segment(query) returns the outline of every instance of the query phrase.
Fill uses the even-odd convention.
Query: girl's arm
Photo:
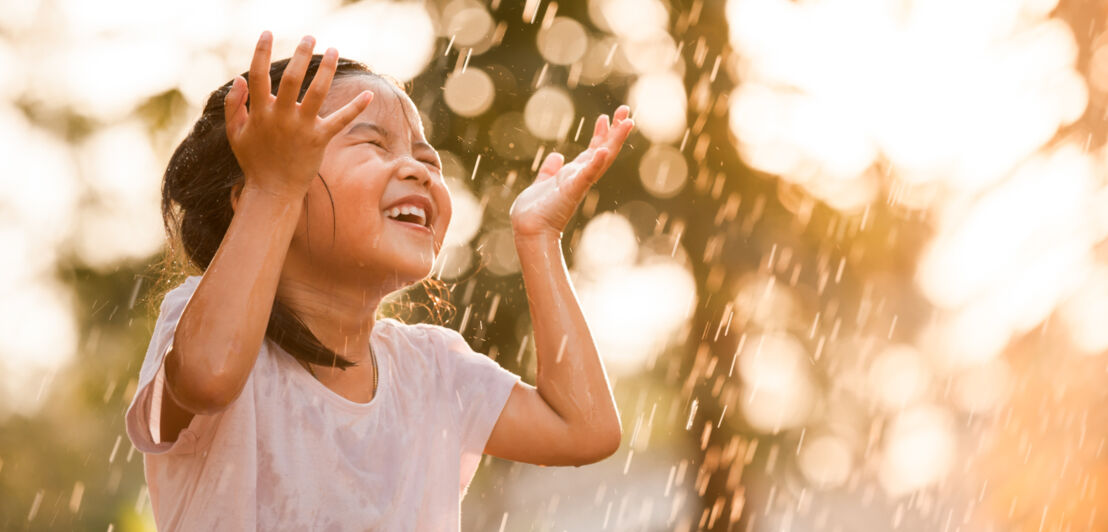
[[[590,147],[564,167],[562,155],[554,153],[547,157],[534,183],[521,193],[513,205],[511,213],[515,239],[532,318],[538,365],[536,388],[519,381],[511,393],[486,445],[486,453],[507,459],[545,465],[580,465],[597,461],[614,453],[621,440],[621,423],[605,370],[574,292],[562,253],[561,232],[589,189],[610,165],[633,126],[627,106],[621,106],[614,115],[614,122],[609,128],[607,115],[599,117]]]
[[[302,200],[317,173],[327,141],[366,107],[371,96],[367,91],[324,119],[317,116],[338,62],[336,50],[327,49],[318,72],[301,103],[296,101],[315,42],[308,36],[298,46],[283,75],[276,96],[270,93],[271,80],[269,76],[272,36],[266,31],[259,39],[250,70],[250,87],[241,76],[235,79],[225,101],[228,140],[244,173],[244,184],[233,193],[234,214],[222,242],[177,323],[174,338],[165,360],[165,381],[168,398],[163,419],[172,422],[163,428],[163,441],[172,440],[188,424],[194,414],[211,414],[225,409],[242,391],[263,341],[285,257],[300,216]],[[245,104],[248,96],[251,103],[248,113]]]

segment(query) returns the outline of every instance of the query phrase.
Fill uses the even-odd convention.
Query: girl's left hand
[[[546,157],[533,183],[519,194],[510,209],[510,217],[516,238],[547,235],[560,237],[563,230],[590,188],[612,164],[633,126],[633,120],[628,117],[630,109],[624,104],[615,110],[613,123],[609,126],[607,114],[598,117],[592,138],[587,149],[582,152],[571,162],[563,165],[564,159],[560,153],[554,151]]]

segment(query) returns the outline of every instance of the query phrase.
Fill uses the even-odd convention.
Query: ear
[[[233,211],[237,210],[237,203],[242,190],[243,189],[244,181],[241,180],[232,186],[230,199]]]

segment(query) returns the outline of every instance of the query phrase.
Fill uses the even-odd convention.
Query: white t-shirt
[[[473,351],[457,331],[429,324],[405,324],[393,319],[378,319],[372,333],[372,347],[378,358],[378,394],[368,403],[352,402],[322,385],[277,344],[265,340],[241,395],[226,409],[214,415],[196,415],[173,443],[157,441],[164,377],[163,362],[178,320],[201,277],[194,275],[166,295],[139,376],[138,389],[126,413],[127,436],[144,455],[145,474],[157,527],[162,530],[458,531],[460,502],[476,470],[489,435],[519,377],[486,356]]]

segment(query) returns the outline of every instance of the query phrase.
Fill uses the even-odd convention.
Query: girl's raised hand
[[[245,187],[256,188],[297,201],[303,197],[318,172],[327,142],[366,108],[372,98],[371,91],[364,91],[342,107],[326,117],[317,116],[331,85],[338,59],[338,52],[331,47],[324,53],[320,66],[301,102],[296,102],[315,44],[313,37],[304,37],[284,70],[276,96],[271,94],[270,61],[273,39],[270,32],[266,31],[259,38],[249,72],[250,84],[241,76],[236,76],[225,98],[225,117],[228,140],[245,176]],[[249,98],[249,111],[246,105]]]
[[[624,104],[615,110],[613,123],[609,126],[607,114],[598,117],[589,146],[572,161],[563,165],[564,159],[560,153],[554,151],[546,157],[533,183],[518,195],[510,210],[510,216],[516,237],[540,236],[544,235],[559,236],[587,192],[611,165],[633,127],[633,120],[629,118],[630,108]]]

